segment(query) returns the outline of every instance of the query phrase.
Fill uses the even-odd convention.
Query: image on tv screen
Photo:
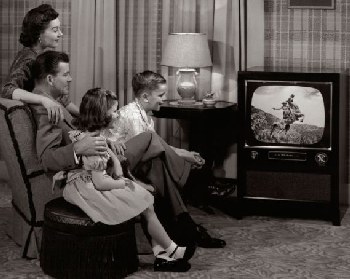
[[[322,95],[318,89],[312,87],[294,86],[261,86],[256,88],[252,96],[251,103],[251,129],[256,140],[265,143],[277,143],[306,146],[318,143],[322,139],[325,126],[325,107]]]

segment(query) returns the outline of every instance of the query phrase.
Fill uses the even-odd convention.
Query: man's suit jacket
[[[74,155],[73,144],[69,138],[68,132],[75,128],[71,125],[72,117],[68,111],[63,107],[65,119],[56,125],[49,122],[47,110],[41,105],[30,105],[36,121],[37,128],[36,141],[37,155],[45,171],[49,173],[54,173],[60,171],[73,169],[77,167],[76,160]],[[34,89],[33,93],[39,94],[54,99],[44,92]]]

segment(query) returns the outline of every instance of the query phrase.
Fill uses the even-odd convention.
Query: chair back
[[[43,224],[44,207],[48,201],[61,195],[61,192],[52,194],[52,183],[50,179],[43,170],[37,157],[36,150],[36,129],[35,120],[29,107],[19,101],[0,98],[0,153],[7,166],[9,179],[8,183],[11,189],[12,195],[12,210],[11,217],[8,224],[8,233],[18,244],[22,246],[22,256],[25,257],[35,258],[39,256],[41,237],[41,228]]]

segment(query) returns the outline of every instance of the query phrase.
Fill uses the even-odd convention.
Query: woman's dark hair
[[[135,96],[138,97],[144,92],[148,93],[156,89],[157,89],[160,84],[166,84],[166,82],[165,78],[161,75],[157,73],[148,70],[141,73],[139,73],[135,74],[132,79],[132,86]]]
[[[37,57],[32,67],[32,75],[35,80],[41,80],[45,78],[48,74],[55,75],[58,73],[58,66],[60,62],[69,63],[69,57],[66,53],[62,52],[54,51],[49,50],[51,51],[46,51],[37,56]]]
[[[26,47],[31,47],[37,43],[40,35],[48,26],[51,21],[56,19],[59,15],[52,7],[51,5],[47,4],[43,4],[31,10],[25,15],[23,20],[22,27],[22,31],[20,35],[20,39],[19,40],[22,45]]]
[[[79,111],[80,115],[73,123],[77,128],[83,131],[87,131],[92,132],[104,128],[108,127],[112,119],[108,112],[114,104],[118,99],[115,93],[109,90],[98,88],[94,88],[87,91],[83,97],[81,102]]]

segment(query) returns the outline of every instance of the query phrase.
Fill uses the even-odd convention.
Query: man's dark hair
[[[87,131],[92,132],[104,128],[108,127],[112,119],[110,115],[108,115],[108,110],[110,110],[114,104],[118,99],[115,93],[109,90],[98,88],[94,88],[87,91],[83,97],[80,105],[79,112],[79,118],[75,120],[73,124],[79,129],[83,131]]]
[[[37,43],[40,35],[48,26],[51,21],[56,19],[59,15],[56,10],[53,9],[51,5],[47,4],[43,4],[31,10],[25,15],[23,20],[22,27],[22,31],[20,35],[20,39],[19,40],[22,45],[27,47],[31,47]]]
[[[132,85],[133,91],[136,97],[139,97],[143,92],[147,92],[148,93],[156,89],[157,89],[160,84],[166,84],[166,81],[164,77],[160,74],[150,71],[147,70],[143,72],[135,74],[133,77],[132,81]]]
[[[57,74],[58,70],[58,65],[60,62],[69,63],[69,58],[67,54],[63,52],[53,51],[49,50],[51,51],[46,51],[37,56],[36,60],[33,64],[32,73],[34,79],[37,80],[41,80],[45,78],[48,74],[55,75]]]

